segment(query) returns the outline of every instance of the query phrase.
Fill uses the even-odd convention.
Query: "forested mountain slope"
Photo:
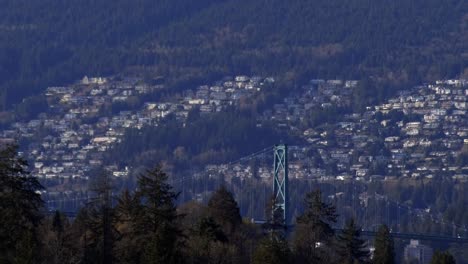
[[[139,0],[135,1],[123,0],[112,1],[106,0],[80,0],[64,1],[48,0],[44,1],[34,0],[1,0],[0,5],[0,83],[3,90],[9,90],[7,100],[16,102],[26,95],[45,89],[47,85],[61,85],[81,77],[85,74],[97,75],[114,73],[123,70],[126,66],[139,64],[138,55],[138,47],[134,42],[150,33],[155,32],[171,23],[193,15],[216,1],[212,0],[193,1],[179,0]]]
[[[290,1],[268,0],[203,0],[199,1],[179,0],[116,0],[75,0],[67,1],[45,0],[0,0],[0,73],[1,105],[6,107],[51,85],[59,85],[87,75],[113,74],[130,69],[148,69],[172,79],[180,79],[182,75],[199,76],[216,73],[276,74],[286,77],[317,76],[325,78],[367,78],[384,79],[396,84],[409,83],[466,75],[467,55],[468,4],[462,0],[417,0],[413,1],[359,0],[350,1],[336,0],[294,0]]]

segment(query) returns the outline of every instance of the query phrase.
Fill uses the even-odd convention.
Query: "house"
[[[212,105],[206,104],[208,105],[201,105],[200,108],[200,112],[206,114],[206,113],[210,113],[214,111],[214,109]]]
[[[241,75],[243,76],[236,76],[235,79],[236,82],[245,82],[249,81],[249,77],[247,76]]]

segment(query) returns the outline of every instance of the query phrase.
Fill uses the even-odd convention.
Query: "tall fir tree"
[[[320,190],[318,190],[308,193],[305,199],[305,212],[297,218],[297,223],[294,238],[294,246],[296,258],[296,261],[300,263],[310,263],[321,262],[330,259],[330,250],[333,244],[334,232],[332,226],[337,220],[336,208],[332,205],[322,201],[322,195]]]
[[[56,264],[67,263],[75,263],[79,261],[79,255],[76,248],[79,243],[80,236],[75,235],[72,231],[73,229],[67,217],[59,211],[56,211],[52,216],[47,218],[41,222],[40,232],[41,240],[41,258],[44,263]]]
[[[136,211],[139,205],[135,195],[131,194],[128,190],[124,190],[120,196],[117,201],[117,205],[115,209],[115,213],[117,221],[116,228],[120,235],[120,239],[116,243],[116,255],[120,263],[138,263],[139,259],[139,255],[138,254],[139,250],[137,242],[138,242],[138,238],[135,232],[135,224],[137,212]]]
[[[84,219],[87,230],[89,233],[86,246],[85,262],[90,263],[96,263],[109,264],[113,263],[115,258],[114,251],[115,242],[119,236],[115,226],[116,219],[114,209],[112,206],[112,185],[107,171],[102,170],[97,174],[97,178],[91,184],[91,189],[96,195],[87,206],[88,217]]]
[[[31,177],[26,170],[27,166],[27,162],[17,154],[17,146],[13,145],[0,146],[0,250],[0,263],[31,263],[36,260],[39,243],[37,237],[37,228],[40,222],[41,218],[40,210],[43,206],[43,202],[38,192],[43,188],[35,177]]]
[[[394,243],[393,239],[390,235],[390,229],[385,225],[380,226],[376,236],[374,244],[375,248],[373,259],[373,263],[378,264],[391,264],[395,263]]]
[[[166,182],[168,178],[167,174],[163,172],[160,165],[140,175],[138,179],[138,190],[136,194],[139,204],[136,210],[135,225],[135,233],[138,238],[138,242],[140,250],[141,263],[182,263],[183,259],[182,255],[183,241],[184,237],[182,231],[179,227],[179,221],[181,216],[177,213],[175,204],[178,194],[173,191],[171,186]]]
[[[350,219],[342,233],[338,237],[337,253],[338,255],[339,263],[344,264],[369,263],[370,252],[367,248],[366,242],[360,238],[360,229],[355,223],[354,219]]]
[[[51,229],[53,238],[52,241],[48,241],[49,246],[52,246],[51,255],[51,259],[47,262],[52,263],[63,263],[64,260],[62,256],[64,255],[64,245],[65,239],[64,235],[65,229],[65,220],[63,215],[58,211],[56,211],[52,219]]]
[[[228,235],[232,234],[237,228],[241,225],[242,221],[239,208],[231,192],[230,192],[224,187],[226,186],[222,186],[213,194],[208,203],[208,209],[209,213],[213,218],[216,222],[222,226],[224,232]]]

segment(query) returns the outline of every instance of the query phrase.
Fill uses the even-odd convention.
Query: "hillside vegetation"
[[[468,6],[464,0],[417,0],[413,1],[357,0],[352,1],[334,0],[294,0],[290,1],[268,0],[203,0],[199,1],[177,0],[83,0],[58,1],[54,0],[0,0],[0,103],[4,109],[22,100],[25,96],[36,94],[51,85],[61,85],[86,75],[104,75],[124,72],[148,70],[171,79],[238,73],[269,74],[292,78],[316,76],[326,78],[372,78],[392,83],[397,87],[418,82],[467,74],[467,52]]]

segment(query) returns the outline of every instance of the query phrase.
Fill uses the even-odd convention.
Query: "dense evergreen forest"
[[[49,86],[67,83],[86,75],[102,75],[132,71],[147,71],[164,76],[173,81],[210,76],[214,74],[231,74],[235,73],[277,75],[286,78],[313,76],[325,78],[372,78],[390,83],[396,87],[441,78],[448,78],[467,74],[467,16],[468,6],[464,0],[419,0],[411,1],[359,0],[353,1],[333,0],[295,1],[261,0],[186,1],[148,0],[94,0],[78,1],[0,0],[0,101],[4,109]]]
[[[239,207],[232,193],[222,186],[212,194],[207,204],[192,202],[177,206],[178,193],[167,183],[168,175],[158,166],[147,170],[138,176],[138,189],[134,192],[124,191],[115,198],[112,194],[112,182],[104,171],[93,183],[94,196],[80,211],[77,216],[71,219],[58,211],[50,214],[44,211],[39,192],[42,188],[38,181],[24,170],[25,161],[16,154],[17,149],[11,146],[3,148],[0,152],[0,254],[0,263],[263,263],[338,263],[342,264],[365,263],[397,263],[401,257],[401,252],[390,234],[390,229],[384,225],[380,226],[374,241],[369,242],[375,247],[372,258],[368,248],[369,244],[361,235],[361,226],[352,218],[348,219],[342,232],[332,229],[339,217],[333,204],[325,201],[320,190],[311,191],[303,198],[304,210],[297,218],[294,229],[288,231],[282,220],[281,208],[265,205],[269,216],[263,227],[241,218]],[[455,257],[450,253],[436,251],[430,263],[455,263]],[[463,254],[463,250],[459,248],[458,254]],[[273,199],[269,204],[275,204]]]
[[[269,124],[257,127],[257,121],[249,114],[236,111],[221,113],[206,117],[195,116],[184,125],[169,118],[159,127],[145,127],[141,129],[131,129],[127,131],[123,140],[107,153],[107,158],[110,163],[125,164],[129,166],[136,165],[149,165],[158,162],[166,162],[172,165],[178,172],[188,169],[196,169],[208,164],[215,164],[234,160],[268,146],[276,144],[278,139],[292,143],[299,141],[298,137],[290,135],[283,131],[279,131]],[[193,115],[200,115],[196,111]],[[124,158],[122,153],[126,154]]]

